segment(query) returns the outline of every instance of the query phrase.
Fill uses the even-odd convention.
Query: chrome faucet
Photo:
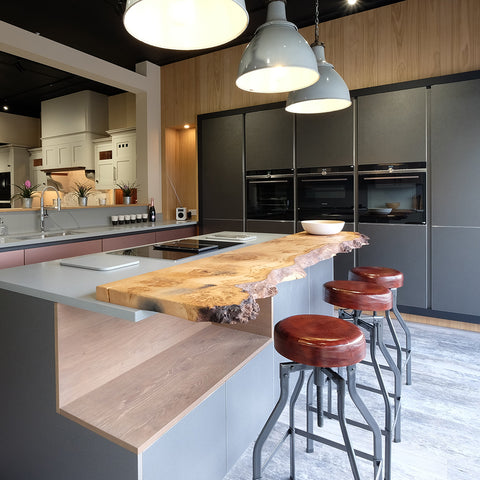
[[[45,219],[48,215],[48,213],[45,207],[44,206],[44,194],[47,189],[51,189],[55,191],[57,195],[57,206],[55,207],[57,211],[61,211],[61,200],[59,192],[56,188],[50,185],[48,185],[42,190],[40,202],[40,228],[42,233],[44,233],[45,229]]]

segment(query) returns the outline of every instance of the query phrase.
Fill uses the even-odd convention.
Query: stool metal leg
[[[388,392],[385,385],[381,372],[380,366],[376,357],[376,348],[378,341],[378,329],[373,325],[360,319],[355,311],[356,323],[364,328],[369,332],[370,340],[369,346],[372,363],[384,402],[385,418],[385,426],[384,430],[385,440],[385,460],[384,467],[385,480],[391,480],[391,461],[392,439],[392,415]],[[357,313],[360,315],[361,311]]]
[[[412,347],[411,334],[410,330],[408,326],[398,310],[397,301],[397,295],[398,293],[396,288],[391,289],[393,298],[393,305],[392,309],[405,334],[405,343],[406,359],[405,363],[406,367],[406,384],[410,386],[412,382],[411,361]]]
[[[295,420],[294,415],[295,413],[294,408],[304,382],[305,371],[303,368],[299,373],[299,377],[297,381],[290,400],[289,422],[290,440],[290,479],[295,480]]]
[[[332,375],[331,379],[337,384],[337,413],[342,435],[344,440],[344,443],[350,464],[353,475],[355,480],[360,480],[360,475],[359,473],[354,450],[349,437],[347,426],[345,411],[345,396],[346,382],[343,377],[332,371]]]
[[[378,337],[377,341],[380,350],[394,376],[394,418],[393,422],[394,442],[401,442],[401,422],[400,418],[401,414],[401,395],[402,377],[401,372],[391,356],[384,342],[383,323],[383,319],[376,319],[375,322],[377,327]],[[389,311],[385,313],[389,316]]]
[[[309,434],[313,433],[313,410],[312,406],[313,402],[313,383],[314,377],[313,372],[309,377],[307,384],[306,399],[306,430]],[[307,437],[306,448],[306,453],[311,453],[314,451],[313,444],[313,440],[311,437]],[[321,425],[318,426],[323,426],[324,421],[323,412],[322,408],[321,421]],[[318,420],[318,411],[317,413],[317,422]],[[317,393],[318,396],[318,390]]]
[[[261,455],[264,444],[283,411],[288,400],[289,392],[289,378],[291,372],[302,371],[309,367],[293,362],[287,362],[279,364],[280,380],[280,394],[279,399],[258,437],[254,445],[253,454],[253,480],[258,480],[262,478],[262,469],[274,455],[276,451],[276,448],[274,451],[262,467]],[[288,434],[292,435],[290,428],[280,443],[282,444]]]
[[[372,415],[359,395],[356,386],[356,366],[349,366],[347,369],[347,383],[350,396],[355,405],[363,417],[373,434],[374,469],[374,479],[381,478],[383,465],[382,464],[382,433],[377,423]]]

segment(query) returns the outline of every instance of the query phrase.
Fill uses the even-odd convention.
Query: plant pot
[[[131,197],[129,196],[124,196],[123,199],[123,204],[131,204]]]
[[[23,197],[23,208],[32,208],[33,197]]]
[[[87,204],[88,198],[86,197],[78,197],[78,205],[81,206],[87,206]]]

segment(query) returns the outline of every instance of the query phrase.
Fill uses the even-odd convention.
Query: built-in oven
[[[0,208],[11,208],[11,176],[10,172],[0,172]]]
[[[246,177],[247,220],[267,220],[290,221],[294,221],[294,177],[293,170],[289,169],[283,170],[259,171],[248,171]]]
[[[365,165],[359,166],[358,177],[358,208],[359,222],[372,223],[391,223],[426,224],[426,162],[413,163],[385,165]]]
[[[354,222],[354,181],[353,168],[349,166],[341,167],[302,168],[297,170],[297,200],[298,220],[322,219],[341,220],[348,222]]]

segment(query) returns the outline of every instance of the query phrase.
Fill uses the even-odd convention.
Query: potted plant
[[[88,197],[93,189],[93,187],[88,185],[82,184],[77,182],[75,185],[74,192],[78,199],[78,204],[81,206],[85,206],[87,205]]]
[[[122,183],[117,183],[116,186],[122,191],[123,197],[123,203],[125,204],[129,204],[131,203],[131,199],[134,189],[135,191],[138,187],[135,182],[126,182]]]
[[[22,198],[23,202],[23,208],[31,208],[32,206],[33,197],[36,192],[36,190],[39,186],[39,184],[33,186],[30,180],[26,180],[21,186],[13,185],[21,191],[12,196],[12,200],[16,198]]]

